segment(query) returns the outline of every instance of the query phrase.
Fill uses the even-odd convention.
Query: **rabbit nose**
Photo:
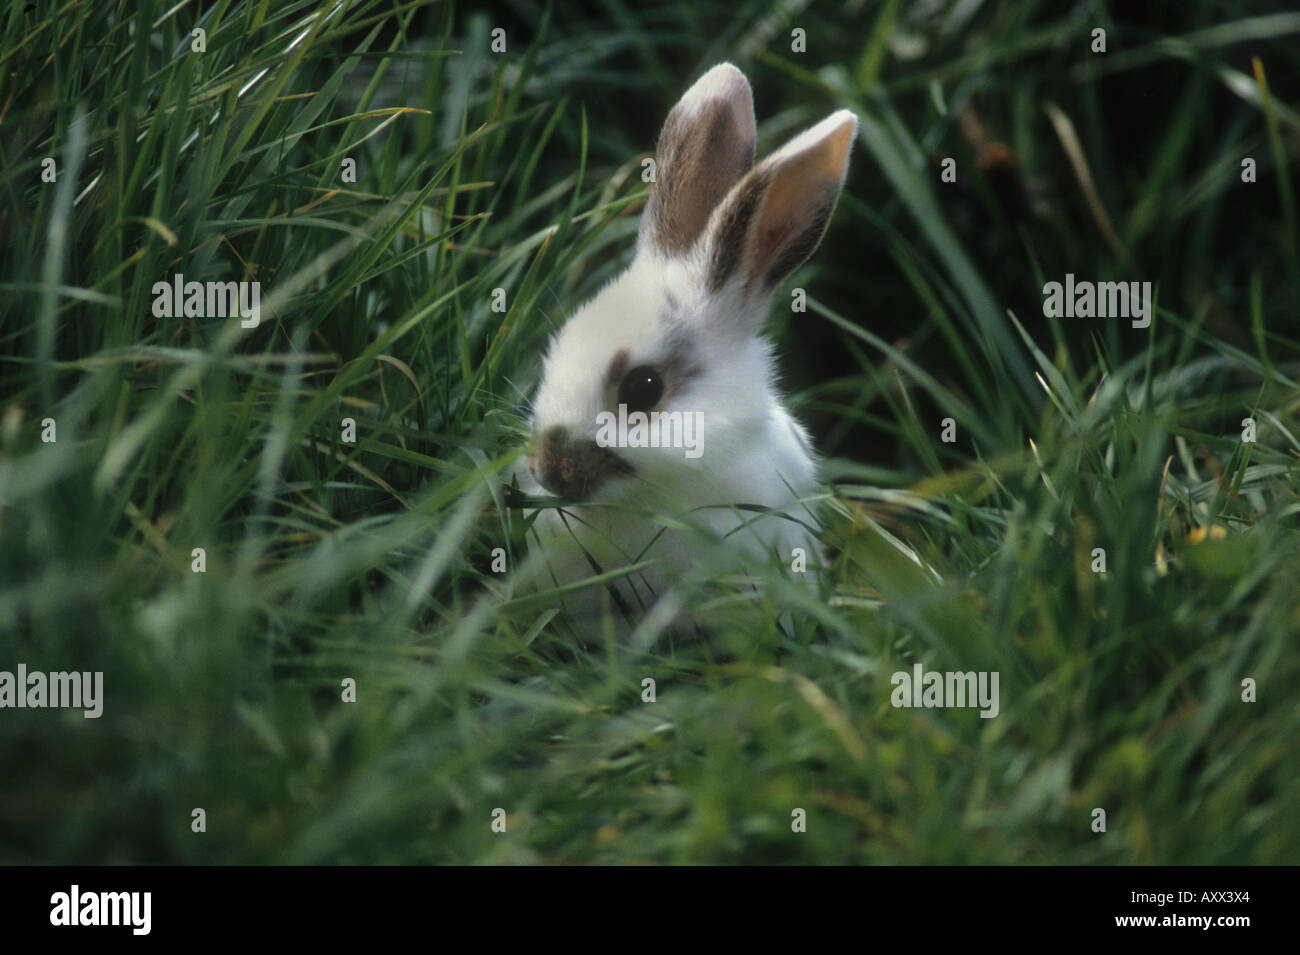
[[[535,454],[530,462],[530,469],[542,486],[555,495],[574,500],[587,500],[610,478],[633,473],[633,469],[611,449],[597,445],[593,440],[574,440],[562,426],[554,426],[539,435]]]

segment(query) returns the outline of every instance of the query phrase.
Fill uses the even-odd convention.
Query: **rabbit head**
[[[776,489],[813,478],[806,438],[792,419],[783,422],[770,349],[760,335],[773,291],[819,245],[841,190],[857,119],[850,111],[839,111],[797,136],[754,168],[755,122],[750,85],[740,70],[726,62],[711,69],[690,88],[668,115],[657,146],[654,181],[640,225],[635,257],[629,268],[571,317],[551,342],[534,405],[530,474],[548,491],[571,500],[605,500],[642,494],[648,488],[764,504]],[[612,445],[599,439],[602,412],[607,424],[623,405],[628,414],[658,412],[671,426],[681,414],[679,434],[698,423],[694,455],[682,447]]]

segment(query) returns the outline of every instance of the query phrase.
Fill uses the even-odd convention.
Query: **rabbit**
[[[728,62],[706,72],[670,111],[658,140],[654,177],[630,266],[571,316],[550,341],[532,408],[530,449],[523,489],[577,503],[540,509],[531,530],[545,554],[547,585],[566,584],[650,560],[651,565],[612,583],[615,602],[633,622],[661,600],[684,570],[717,564],[719,552],[737,556],[743,566],[778,558],[790,568],[799,548],[811,563],[820,554],[809,497],[817,492],[817,462],[808,434],[785,407],[777,390],[773,349],[761,334],[774,291],[819,245],[841,192],[858,120],[851,111],[838,110],[753,167],[756,130],[752,94],[745,74]],[[669,421],[679,412],[682,426],[662,432],[680,446],[638,446],[655,440],[633,436],[636,412]],[[603,599],[598,586],[565,592],[566,607],[582,620],[601,613]],[[610,441],[616,414],[628,419],[623,441]],[[696,423],[695,449],[685,441]]]

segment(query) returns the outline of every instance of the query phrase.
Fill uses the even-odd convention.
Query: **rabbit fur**
[[[683,572],[697,568],[726,569],[728,555],[741,567],[778,558],[789,567],[796,547],[814,564],[819,553],[809,496],[817,491],[817,464],[807,433],[785,408],[778,389],[773,347],[761,335],[775,288],[818,246],[842,187],[858,119],[842,109],[794,138],[754,168],[755,125],[751,87],[739,69],[725,62],[706,72],[671,110],[658,142],[655,175],[630,266],[564,323],[550,343],[532,408],[532,439],[523,489],[575,503],[540,510],[532,529],[545,554],[547,585],[571,583],[594,575],[649,560],[653,565],[613,583],[615,601],[635,618],[655,604]],[[696,457],[677,447],[600,446],[599,414],[618,412],[622,394],[653,398],[649,411],[696,416],[702,439]],[[599,613],[602,600],[598,585],[566,596],[566,606],[581,619]]]

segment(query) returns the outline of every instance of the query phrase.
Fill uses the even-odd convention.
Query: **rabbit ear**
[[[740,278],[745,292],[772,290],[811,255],[822,239],[844,182],[850,148],[859,123],[854,113],[841,109],[787,143],[738,182],[712,217],[709,227],[708,286],[711,292],[719,291],[733,279]]]
[[[666,255],[681,255],[691,248],[703,232],[714,209],[753,164],[755,124],[751,87],[741,71],[727,62],[707,71],[683,96],[669,114],[660,135],[655,162],[655,180],[640,227],[639,243],[651,245]]]

